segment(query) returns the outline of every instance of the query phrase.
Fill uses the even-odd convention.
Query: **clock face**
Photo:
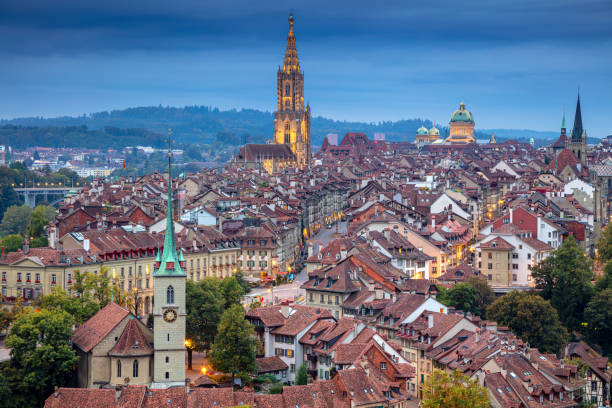
[[[166,322],[170,323],[174,322],[177,318],[177,312],[173,309],[169,308],[171,309],[166,309],[163,314],[163,318]]]

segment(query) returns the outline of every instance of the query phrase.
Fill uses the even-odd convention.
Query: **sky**
[[[94,1],[70,0],[1,0],[0,5],[0,118],[71,115],[138,106],[165,105],[207,105],[222,108],[252,108],[273,111],[276,105],[276,71],[282,62],[287,36],[289,11],[293,9],[298,53],[305,78],[305,98],[311,104],[312,114],[340,120],[373,121],[425,118],[445,125],[462,100],[474,115],[477,129],[496,128],[558,130],[564,108],[570,128],[580,88],[583,122],[589,136],[602,137],[612,133],[612,0],[409,0],[393,1],[331,0],[286,1],[206,0],[116,0]]]

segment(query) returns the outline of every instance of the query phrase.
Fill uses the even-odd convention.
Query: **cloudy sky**
[[[99,1],[65,0],[1,0],[0,5],[0,117],[72,115],[141,105],[209,105],[227,108],[275,109],[276,70],[282,60],[287,34],[289,9],[293,8],[298,51],[305,76],[305,95],[315,115],[348,120],[374,121],[421,117],[445,123],[463,99],[475,116],[477,127],[558,130],[564,105],[572,122],[577,91],[580,86],[584,124],[590,136],[601,137],[612,133],[612,0],[405,0],[395,1],[327,0],[289,1],[203,0],[111,0]]]

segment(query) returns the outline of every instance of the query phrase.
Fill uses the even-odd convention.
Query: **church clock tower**
[[[167,388],[171,386],[185,386],[185,330],[186,308],[185,303],[186,281],[185,264],[182,253],[177,253],[174,234],[172,203],[172,184],[171,161],[172,152],[169,145],[168,154],[168,189],[167,218],[163,250],[162,255],[157,257],[153,275],[154,285],[154,304],[153,308],[154,322],[154,367],[152,388]]]
[[[274,144],[287,144],[296,157],[298,167],[303,169],[309,165],[311,161],[310,128],[310,107],[304,105],[304,76],[300,68],[296,45],[293,25],[294,19],[290,13],[289,22],[289,31],[286,50],[283,65],[277,72],[277,110],[274,115]]]

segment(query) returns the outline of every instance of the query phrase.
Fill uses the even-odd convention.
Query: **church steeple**
[[[293,25],[294,19],[292,12],[291,11],[289,18],[289,31],[287,39],[287,45],[284,60],[283,67],[283,71],[287,73],[296,72],[300,72],[299,60],[298,58]]]
[[[580,95],[578,94],[575,117],[574,120],[574,124],[571,136],[572,142],[581,142],[582,140],[584,130],[583,129],[581,114],[580,99]]]
[[[174,233],[174,227],[172,203],[172,171],[171,164],[172,154],[170,136],[171,138],[171,132],[169,132],[168,145],[168,182],[167,205],[166,227],[164,241],[163,252],[159,264],[156,261],[156,267],[154,271],[154,276],[169,275],[185,275],[184,271],[177,255]]]
[[[564,107],[563,114],[563,115],[561,127],[561,133],[562,135],[566,135],[566,122],[565,109]]]

